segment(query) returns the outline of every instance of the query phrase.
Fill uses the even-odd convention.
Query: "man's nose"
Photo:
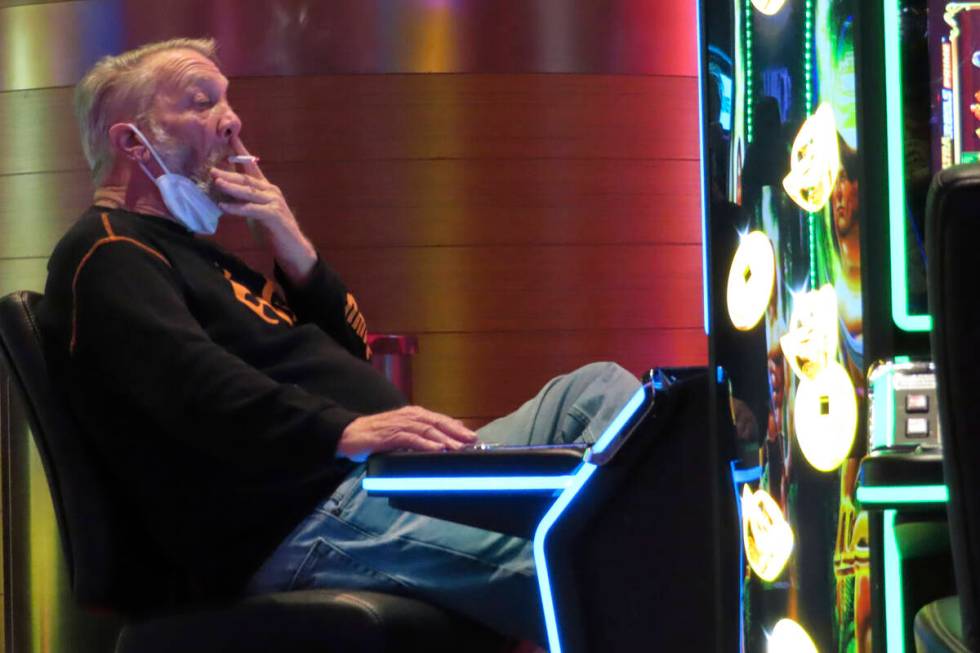
[[[218,125],[219,135],[225,142],[230,142],[232,138],[239,135],[241,128],[241,121],[235,112],[229,108],[221,118]]]

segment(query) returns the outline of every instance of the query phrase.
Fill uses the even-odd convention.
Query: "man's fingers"
[[[217,180],[222,180],[249,187],[261,189],[268,186],[268,182],[264,179],[246,174],[221,169],[214,166],[210,171],[211,175]]]
[[[268,210],[265,204],[260,204],[248,202],[244,203],[224,202],[219,202],[218,207],[227,214],[256,219],[260,221],[267,217]]]
[[[442,451],[447,447],[438,441],[431,440],[413,433],[405,433],[400,437],[395,439],[392,443],[397,443],[391,449],[408,449],[418,451]]]
[[[441,432],[453,439],[464,444],[469,444],[477,441],[477,437],[476,433],[469,429],[459,421],[447,416],[416,406],[411,406],[403,409],[414,419],[422,423],[436,427]]]
[[[439,423],[428,423],[420,421],[409,421],[403,427],[405,430],[431,441],[437,443],[444,448],[451,449],[457,449],[472,442],[471,440],[459,435],[454,435],[443,429],[444,425]]]
[[[216,177],[215,182],[219,188],[227,194],[235,198],[240,200],[262,204],[267,204],[275,199],[268,194],[252,187],[236,183],[221,177]]]

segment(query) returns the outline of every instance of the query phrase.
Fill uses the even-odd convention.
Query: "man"
[[[399,392],[366,362],[365,326],[352,296],[303,235],[280,190],[266,179],[240,139],[241,122],[226,100],[228,81],[217,67],[213,41],[181,39],[146,46],[97,63],[76,88],[76,113],[96,186],[93,205],[68,232],[52,255],[41,317],[54,373],[64,379],[71,405],[112,484],[160,551],[208,597],[322,586],[366,588],[415,595],[476,618],[505,633],[541,641],[540,613],[527,541],[397,511],[361,492],[362,460],[375,451],[454,449],[477,442],[477,435],[454,419],[405,403]],[[596,364],[550,382],[536,399],[480,431],[481,440],[521,444],[595,438],[639,385],[634,377],[612,364]],[[252,219],[266,235],[283,295],[272,283],[195,232],[209,233],[221,213]]]

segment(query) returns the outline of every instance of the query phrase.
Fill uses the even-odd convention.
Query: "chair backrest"
[[[943,445],[944,472],[950,495],[948,508],[955,573],[963,620],[963,632],[970,650],[980,650],[980,621],[977,610],[980,605],[980,398],[980,290],[978,286],[977,253],[980,246],[980,166],[954,166],[935,175],[927,204],[927,278],[930,310],[935,324],[931,338],[938,385],[939,411]]]
[[[89,443],[72,417],[65,396],[49,374],[44,351],[44,340],[34,311],[43,296],[29,291],[20,291],[0,298],[0,358],[23,398],[28,421],[45,469],[67,563],[72,591],[77,601],[84,606],[136,613],[172,602],[171,579],[165,566],[153,555],[147,555],[147,540],[109,493]]]

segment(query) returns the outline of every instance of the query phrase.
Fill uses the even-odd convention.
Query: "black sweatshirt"
[[[188,575],[207,597],[235,594],[277,545],[351,469],[351,463],[335,457],[338,438],[356,416],[393,409],[406,403],[397,389],[367,363],[364,322],[354,300],[338,277],[319,259],[310,281],[297,289],[276,271],[285,299],[274,290],[274,285],[241,261],[170,220],[92,206],[66,234],[50,258],[45,296],[38,311],[53,374],[64,381],[70,405],[111,485],[177,570]]]

